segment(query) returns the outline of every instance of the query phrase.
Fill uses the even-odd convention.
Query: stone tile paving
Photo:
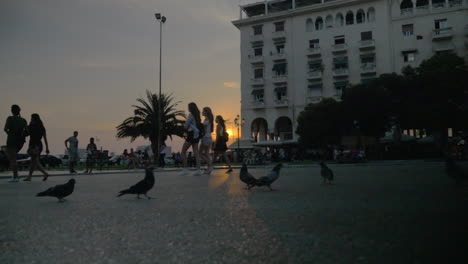
[[[70,176],[52,177],[45,183],[36,178],[30,183],[10,183],[0,179],[0,263],[326,263],[468,263],[468,220],[467,213],[468,191],[467,184],[457,186],[444,173],[441,162],[397,165],[389,164],[358,166],[334,165],[336,185],[322,186],[318,166],[286,167],[272,192],[265,189],[244,190],[237,171],[229,175],[222,170],[215,170],[212,176],[180,176],[174,171],[156,172],[156,188],[149,193],[153,200],[136,200],[134,196],[115,197],[118,191],[135,183],[144,176],[140,172],[93,175],[78,175],[75,193],[64,203],[57,203],[55,199],[33,197],[36,193],[48,187],[67,181]],[[260,176],[268,170],[264,168],[251,169],[252,174]]]

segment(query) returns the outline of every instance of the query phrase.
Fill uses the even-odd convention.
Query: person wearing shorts
[[[216,131],[216,140],[214,150],[214,156],[213,160],[217,160],[216,159],[218,155],[222,155],[224,157],[225,161],[228,166],[229,167],[227,172],[225,173],[229,173],[233,171],[230,162],[229,158],[226,153],[227,147],[227,143],[226,145],[227,139],[224,134],[225,130],[226,132],[225,121],[222,116],[218,115],[217,117],[216,115],[216,124],[217,122]]]
[[[65,142],[65,146],[68,152],[69,156],[69,167],[70,173],[77,173],[74,169],[79,160],[78,148],[78,144],[79,142],[77,138],[78,134],[78,131],[74,131],[73,136],[68,138]]]
[[[182,153],[183,169],[181,173],[183,176],[189,172],[186,170],[187,166],[187,157],[186,153],[191,146],[195,157],[197,170],[195,174],[197,176],[201,175],[200,164],[200,159],[198,151],[198,144],[200,140],[200,128],[202,127],[200,115],[200,111],[195,103],[192,102],[188,104],[189,115],[184,125],[187,136],[182,148]]]
[[[30,123],[27,128],[27,132],[30,138],[29,142],[28,153],[31,157],[29,174],[23,181],[31,181],[32,175],[35,169],[37,169],[44,174],[43,181],[46,181],[49,175],[42,166],[40,162],[40,155],[43,149],[42,139],[43,139],[46,147],[46,154],[50,153],[48,145],[48,142],[46,134],[46,130],[41,119],[39,115],[35,113],[31,115],[31,119]]]
[[[18,174],[18,170],[16,157],[17,153],[21,150],[25,142],[26,129],[27,125],[27,121],[20,116],[21,108],[17,105],[12,105],[11,110],[12,116],[7,117],[6,123],[4,129],[7,135],[7,139],[6,152],[13,175],[10,182],[18,182],[19,178]]]
[[[212,171],[213,170],[212,163],[210,155],[210,149],[212,145],[213,141],[211,135],[214,130],[213,125],[214,118],[211,109],[208,107],[204,107],[202,113],[202,114],[205,118],[203,124],[205,132],[204,136],[201,139],[201,143],[199,149],[199,154],[201,159],[205,161],[207,165],[207,169],[204,173],[209,175]]]

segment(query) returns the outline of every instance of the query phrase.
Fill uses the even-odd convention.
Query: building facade
[[[335,98],[339,100],[344,89],[350,85],[369,82],[384,73],[400,73],[403,67],[409,65],[416,67],[424,60],[439,52],[454,52],[466,58],[468,47],[468,0],[285,0],[272,0],[241,6],[239,19],[232,22],[241,32],[241,113],[246,122],[242,129],[242,137],[246,139],[251,138],[258,142],[268,140],[294,141],[298,139],[295,133],[297,117],[307,104],[319,102],[323,98]]]

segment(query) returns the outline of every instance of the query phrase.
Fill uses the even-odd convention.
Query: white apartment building
[[[438,52],[454,52],[466,58],[468,47],[468,0],[272,0],[241,6],[239,19],[232,22],[241,32],[241,113],[246,122],[242,131],[242,139],[294,141],[298,139],[295,133],[297,117],[307,104],[319,102],[322,98],[333,97],[339,100],[343,89],[349,85],[368,82],[381,74],[394,72],[401,73],[401,69],[408,64],[414,67]]]

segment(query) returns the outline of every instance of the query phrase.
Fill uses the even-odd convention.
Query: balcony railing
[[[462,4],[462,0],[449,0],[448,5],[449,3],[449,7],[454,7],[463,5]]]
[[[254,34],[250,35],[250,41],[252,42],[259,41],[263,40],[264,37],[263,34],[259,34],[255,35]]]
[[[288,104],[288,99],[287,97],[283,97],[283,98],[279,100],[277,98],[275,101],[275,106],[278,107],[287,107],[289,103]]]
[[[434,29],[432,35],[432,39],[434,40],[443,39],[452,38],[453,34],[452,27],[445,27],[447,28]]]
[[[338,69],[334,69],[333,72],[333,76],[336,77],[343,76],[347,76],[349,72],[347,68],[340,68]]]
[[[278,52],[274,53],[272,52],[270,53],[273,60],[281,60],[286,58],[286,52]]]
[[[375,73],[376,71],[376,64],[374,63],[364,63],[362,64],[361,65],[361,73]]]
[[[433,51],[436,52],[451,51],[455,49],[455,45],[452,43],[443,43],[445,44],[439,43],[441,44],[435,45],[433,47]]]
[[[314,103],[318,103],[322,100],[322,96],[309,96],[306,98],[306,102],[309,104]]]
[[[360,43],[360,49],[364,49],[375,48],[375,40],[371,39],[369,40],[361,40]]]
[[[286,36],[286,31],[284,30],[282,31],[276,31],[272,32],[272,38],[282,38]]]
[[[288,75],[286,74],[282,75],[273,75],[272,79],[274,83],[286,83],[288,80]]]
[[[343,43],[344,44],[335,44],[331,47],[333,47],[333,52],[340,52],[347,51],[348,47],[347,44]]]
[[[251,104],[254,109],[261,109],[265,107],[265,105],[264,101],[252,101]]]
[[[311,79],[321,79],[323,74],[322,71],[317,70],[315,71],[309,71],[308,74],[308,78]]]
[[[418,6],[416,7],[416,11],[417,13],[421,13],[428,12],[429,10],[429,5],[424,5],[426,6]]]
[[[408,15],[413,13],[413,8],[403,8],[405,9],[401,9],[401,15]]]
[[[262,78],[251,78],[251,84],[254,85],[263,85],[264,83],[264,79]]]
[[[308,48],[308,55],[319,55],[321,54],[321,50],[320,47],[315,47],[313,48]]]
[[[440,8],[444,8],[445,6],[445,2],[440,2],[442,3],[433,3],[432,6],[434,9]]]
[[[263,60],[263,56],[259,55],[261,56],[249,55],[248,58],[251,63],[255,63],[262,62]]]

